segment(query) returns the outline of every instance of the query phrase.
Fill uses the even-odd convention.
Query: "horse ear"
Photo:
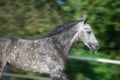
[[[86,17],[84,17],[81,19],[85,22],[83,23],[86,24],[88,20]]]
[[[87,19],[84,15],[84,17],[82,17],[78,20],[80,21],[84,21],[84,25],[85,24],[87,23]]]
[[[88,23],[87,22],[87,17],[84,21],[84,24]]]

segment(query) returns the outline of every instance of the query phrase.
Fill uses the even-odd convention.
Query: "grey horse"
[[[59,26],[51,33],[47,36],[43,38],[35,40],[27,40],[14,37],[0,37],[0,76],[6,64],[7,63],[25,71],[29,71],[36,72],[43,74],[43,73],[48,74],[51,76],[52,80],[68,80],[67,76],[65,75],[63,71],[64,71],[68,53],[71,47],[75,42],[79,42],[83,43],[92,51],[97,51],[99,47],[98,43],[94,35],[92,30],[87,22],[88,21],[84,18],[82,18],[82,19],[70,21],[63,24]]]

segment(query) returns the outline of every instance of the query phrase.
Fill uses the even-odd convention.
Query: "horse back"
[[[7,47],[11,42],[11,40],[9,38],[5,37],[0,37],[0,54],[2,54],[2,53],[6,51]],[[4,54],[5,54],[6,53],[4,53]]]

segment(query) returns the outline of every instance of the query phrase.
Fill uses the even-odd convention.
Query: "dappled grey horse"
[[[85,44],[91,51],[95,51],[99,49],[98,43],[94,35],[92,30],[87,22],[88,21],[84,18],[83,18],[79,20],[70,21],[59,26],[51,33],[47,36],[43,38],[36,40],[28,40],[12,37],[0,37],[0,72],[2,72],[4,67],[5,67],[6,63],[8,63],[20,69],[27,71],[29,71],[41,73],[46,73],[51,75],[52,80],[69,80],[63,72],[65,68],[65,65],[67,58],[68,53],[73,43],[77,42],[81,42]],[[1,73],[0,75],[1,77]]]

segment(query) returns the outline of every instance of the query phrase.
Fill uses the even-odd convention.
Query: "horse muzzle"
[[[98,50],[99,48],[99,44],[97,43],[89,43],[88,45],[91,51],[94,52]]]

